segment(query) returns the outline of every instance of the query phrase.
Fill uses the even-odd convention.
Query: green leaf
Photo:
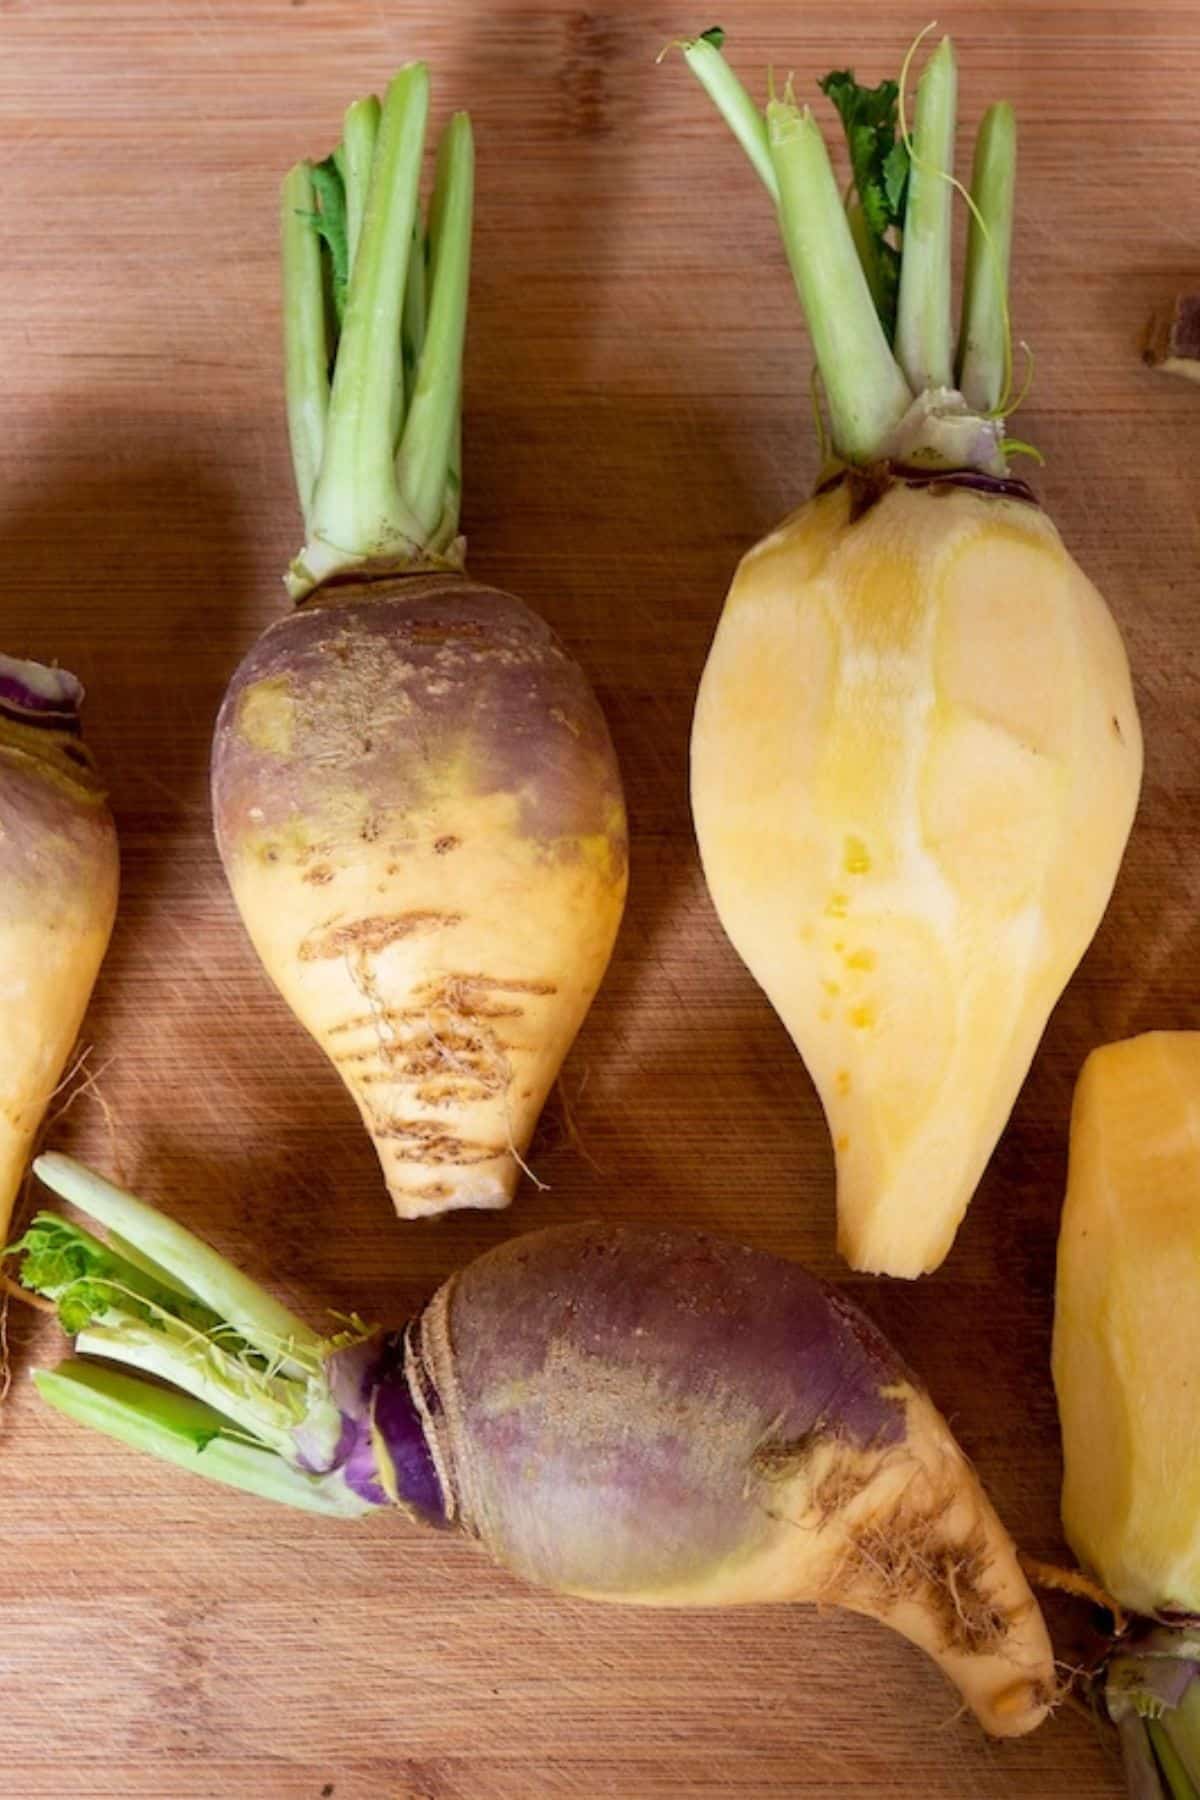
[[[906,147],[898,135],[898,83],[886,79],[873,88],[862,87],[849,69],[828,73],[818,85],[838,110],[845,132],[855,189],[866,230],[859,243],[870,287],[889,342],[894,336],[899,277],[900,253],[895,238],[903,223],[909,161]]]
[[[893,219],[898,222],[903,220],[909,168],[909,157],[907,149],[901,140],[897,140],[884,158],[882,166],[882,179],[888,206]]]
[[[155,1327],[163,1328],[165,1313],[206,1334],[223,1325],[218,1315],[200,1302],[158,1282],[82,1228],[57,1215],[44,1212],[37,1215],[23,1236],[3,1253],[23,1259],[17,1274],[21,1285],[56,1302],[63,1331],[75,1336],[114,1307]],[[226,1348],[238,1342],[225,1333]]]
[[[710,44],[717,50],[722,49],[726,35],[724,29],[719,26],[712,26],[699,35],[701,40]]]
[[[312,181],[319,209],[311,215],[311,222],[327,251],[330,265],[332,294],[337,325],[340,331],[345,309],[349,280],[349,256],[345,188],[339,155],[337,151],[312,168]]]

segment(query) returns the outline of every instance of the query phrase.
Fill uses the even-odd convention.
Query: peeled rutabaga
[[[1072,1550],[1128,1610],[1167,1618],[1200,1614],[1200,1231],[1200,1032],[1155,1032],[1095,1050],[1080,1075],[1072,1112],[1069,1175],[1059,1241],[1053,1364],[1064,1446],[1063,1521]]]
[[[1005,102],[985,112],[976,142],[959,335],[951,329],[951,213],[957,70],[949,38],[931,54],[917,87],[910,135],[894,81],[868,90],[842,69],[820,83],[846,125],[853,188],[844,195],[815,120],[789,83],[761,114],[722,57],[716,30],[683,45],[690,66],[723,113],[770,193],[812,341],[828,435],[817,494],[742,560],[728,596],[698,693],[692,741],[691,801],[704,871],[721,924],[799,1047],[824,1104],[836,1157],[840,1248],[853,1267],[911,1278],[944,1259],[1030,1064],[1050,1011],[1096,930],[1115,880],[1140,791],[1141,739],[1126,659],[1113,617],[1008,459],[1027,446],[1005,434],[1014,388],[1007,291],[1016,167],[1016,119]]]
[[[698,695],[692,744],[692,803],[708,887],[727,934],[785,1022],[819,1090],[835,1145],[840,1249],[855,1267],[911,1277],[943,1260],[1021,1085],[1051,1009],[1099,925],[1136,809],[1142,746],[1125,653],[1108,609],[1043,512],[1027,498],[960,485],[894,483],[873,499],[852,476],[810,502],[743,559],[730,592]]]

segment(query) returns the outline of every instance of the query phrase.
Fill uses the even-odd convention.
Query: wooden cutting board
[[[1063,1002],[953,1253],[936,1277],[908,1287],[845,1277],[834,1254],[831,1157],[814,1093],[779,1024],[719,932],[697,868],[686,799],[686,737],[701,664],[736,557],[805,494],[814,474],[807,347],[771,215],[749,170],[679,61],[654,62],[668,36],[713,22],[690,7],[367,0],[0,0],[0,287],[5,395],[0,457],[2,645],[77,669],[89,687],[88,732],[110,778],[123,848],[123,910],[87,1026],[91,1075],[50,1136],[165,1206],[319,1318],[325,1305],[398,1320],[448,1271],[511,1231],[595,1215],[716,1227],[845,1281],[926,1377],[1023,1546],[1057,1556],[1059,1455],[1047,1349],[1071,1084],[1090,1045],[1149,1026],[1200,1025],[1198,774],[1200,767],[1200,393],[1142,369],[1136,341],[1149,309],[1200,275],[1200,7],[1172,4],[956,5],[965,123],[1007,94],[1023,129],[1013,317],[1036,352],[1036,380],[1019,427],[1047,456],[1037,483],[1073,550],[1105,590],[1129,642],[1148,743],[1143,807],[1108,919]],[[210,837],[205,775],[210,729],[228,672],[285,601],[278,576],[299,541],[282,417],[275,236],[277,181],[288,162],[331,143],[345,103],[418,54],[434,64],[436,115],[468,105],[478,127],[479,195],[467,392],[465,516],[476,573],[522,594],[554,624],[595,677],[625,769],[634,840],[630,904],[614,964],[530,1157],[537,1174],[510,1214],[398,1225],[348,1097],[262,977],[233,913]],[[14,1800],[516,1800],[563,1795],[1089,1800],[1123,1791],[1107,1736],[1071,1701],[1030,1741],[986,1743],[930,1664],[871,1623],[802,1609],[658,1616],[531,1594],[471,1550],[381,1518],[359,1526],[320,1523],[191,1481],[48,1415],[26,1376],[61,1350],[54,1323],[13,1305],[7,1322],[13,1386],[0,1426],[0,1792]],[[758,92],[770,60],[806,93],[830,66],[890,74],[927,13],[904,6],[736,4],[725,7],[731,57]],[[1089,1620],[1061,1604],[1049,1610],[1064,1662],[1087,1653]]]

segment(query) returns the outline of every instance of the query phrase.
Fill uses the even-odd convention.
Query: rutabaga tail
[[[914,1391],[907,1400],[907,1433],[902,1450],[884,1462],[875,1480],[835,1523],[847,1546],[830,1584],[829,1598],[852,1610],[868,1613],[916,1644],[937,1662],[989,1734],[1002,1737],[1026,1734],[1043,1721],[1055,1697],[1053,1652],[1042,1616],[1017,1559],[1015,1548],[940,1415],[924,1395]]]

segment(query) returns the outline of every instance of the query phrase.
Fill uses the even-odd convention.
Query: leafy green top
[[[227,1346],[232,1336],[218,1315],[200,1301],[162,1283],[81,1228],[51,1213],[39,1213],[21,1238],[2,1253],[22,1256],[20,1279],[23,1286],[56,1302],[61,1325],[70,1336],[84,1330],[116,1305],[122,1312],[162,1330],[170,1317],[208,1335],[220,1329]]]
[[[310,222],[322,243],[326,255],[335,322],[339,333],[343,322],[349,284],[350,270],[345,184],[339,149],[312,168],[312,182],[318,208],[310,214]]]
[[[909,170],[909,152],[898,132],[899,85],[887,78],[871,89],[858,84],[851,69],[829,72],[818,84],[840,114],[845,132],[860,215],[856,237],[876,308],[890,344],[894,339],[901,258],[899,246],[888,234],[902,231]]]

